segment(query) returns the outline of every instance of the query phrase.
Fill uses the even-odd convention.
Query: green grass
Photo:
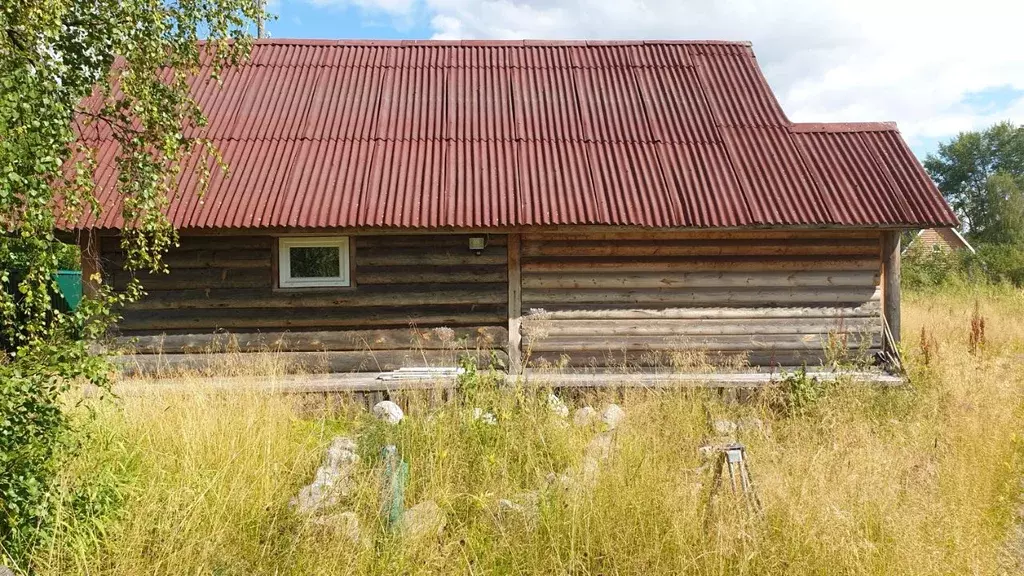
[[[413,399],[407,422],[393,429],[346,405],[314,410],[286,398],[255,392],[224,395],[183,378],[184,393],[153,394],[94,404],[86,455],[65,472],[66,494],[57,535],[35,560],[40,574],[511,574],[995,574],[1015,571],[1006,548],[1023,468],[1024,390],[1024,298],[1010,290],[992,290],[980,296],[979,311],[986,321],[986,341],[978,355],[969,354],[969,333],[976,295],[968,292],[905,296],[905,347],[914,386],[896,391],[839,385],[798,415],[788,415],[772,393],[744,405],[726,404],[709,392],[665,393],[631,391],[618,401],[629,417],[615,436],[613,457],[602,465],[595,484],[544,488],[549,473],[577,475],[587,446],[597,430],[565,426],[547,410],[544,391],[498,390],[484,383],[467,402],[433,409]],[[343,535],[318,530],[291,512],[287,502],[311,477],[330,439],[339,433],[359,439],[362,459],[359,488],[341,507],[359,513],[363,539],[353,544]],[[707,501],[711,471],[703,466],[696,449],[706,441],[708,413],[715,417],[762,418],[766,430],[742,432],[764,514],[754,514],[728,495],[710,510]],[[411,544],[391,536],[378,519],[379,448],[388,442],[397,444],[411,468],[407,504],[433,499],[447,512],[448,526],[441,539]],[[498,514],[496,501],[532,490],[541,494],[536,517]],[[477,405],[498,415],[496,427],[473,421],[469,412]],[[584,399],[599,409],[612,399],[595,396]],[[931,358],[925,366],[921,329]]]

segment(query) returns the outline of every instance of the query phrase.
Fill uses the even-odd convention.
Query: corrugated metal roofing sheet
[[[622,225],[652,227],[844,226],[951,226],[957,221],[892,124],[793,124],[787,119],[764,78],[748,44],[719,42],[390,42],[275,40],[256,43],[249,62],[225,72],[222,85],[196,77],[192,92],[209,119],[208,127],[188,129],[189,134],[207,136],[220,148],[231,175],[214,174],[206,195],[197,196],[196,157],[186,165],[167,214],[181,228],[357,227],[466,228],[572,225]],[[94,128],[82,136],[99,142],[97,191],[104,213],[77,224],[81,227],[121,228],[120,205],[114,193],[116,147]]]

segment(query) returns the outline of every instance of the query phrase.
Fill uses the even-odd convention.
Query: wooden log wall
[[[827,346],[875,355],[882,345],[880,288],[881,234],[875,231],[853,232],[809,231],[805,232],[650,233],[523,235],[522,245],[522,296],[524,348],[532,366],[623,367],[682,364],[701,362],[791,366],[823,363]]]
[[[276,237],[255,236],[183,236],[179,247],[166,256],[170,274],[137,274],[149,295],[122,311],[115,344],[133,346],[138,353],[173,353],[228,350],[252,351],[265,349],[290,352],[390,350],[472,348],[503,348],[507,342],[507,237],[490,234],[487,247],[479,256],[468,249],[468,235],[400,235],[351,237],[353,287],[282,290],[276,288]],[[124,269],[118,238],[104,237],[101,244],[105,280],[122,289],[134,274]],[[330,362],[332,369],[371,365],[349,355],[341,362]],[[411,365],[416,365],[415,355],[391,355]]]

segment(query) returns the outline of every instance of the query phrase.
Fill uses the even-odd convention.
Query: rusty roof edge
[[[677,39],[641,40],[551,39],[491,40],[468,39],[464,40],[424,39],[390,40],[347,39],[264,38],[253,40],[253,46],[376,46],[387,47],[410,46],[485,46],[508,47],[531,46],[626,46],[649,45],[706,45],[752,47],[752,42],[743,40],[705,40],[697,39],[685,40]],[[208,42],[200,39],[197,44],[204,47]]]
[[[826,133],[882,132],[899,132],[896,123],[892,121],[885,121],[883,122],[820,122],[792,123],[790,127],[791,131],[795,133],[813,133],[817,132]]]

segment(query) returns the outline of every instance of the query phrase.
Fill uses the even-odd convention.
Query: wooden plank
[[[507,320],[505,304],[500,305],[451,307],[426,306],[410,308],[350,308],[326,313],[322,308],[287,308],[265,309],[261,308],[213,309],[197,311],[165,310],[148,311],[129,310],[122,312],[124,317],[117,325],[122,332],[143,331],[185,330],[196,332],[217,330],[296,329],[360,328],[422,326],[426,327],[443,326],[505,325]]]
[[[267,249],[201,250],[191,250],[173,249],[164,256],[163,262],[173,271],[180,269],[207,268],[228,268],[239,269],[246,268],[269,269],[271,265],[271,251]],[[106,261],[113,269],[124,270],[124,257],[122,252],[116,252],[107,254]]]
[[[362,266],[356,269],[354,276],[359,285],[376,285],[442,283],[464,284],[481,283],[504,283],[507,279],[507,271],[505,266],[440,267],[409,266],[379,267]]]
[[[900,231],[886,232],[885,248],[883,254],[883,298],[884,316],[895,343],[899,344],[901,337],[901,242]]]
[[[463,285],[413,285],[364,287],[358,290],[312,291],[271,291],[267,289],[240,289],[232,290],[208,289],[159,291],[151,290],[147,296],[131,306],[133,310],[198,309],[221,308],[334,308],[392,306],[461,305],[506,304],[505,284],[481,284],[474,287]]]
[[[460,357],[471,357],[482,369],[490,366],[493,353],[499,362],[508,363],[503,351],[463,352],[428,350],[395,350],[377,352],[283,352],[273,354],[271,361],[279,364],[286,373],[332,373],[388,371],[404,367],[441,366],[456,366]],[[237,372],[240,364],[252,361],[246,359],[246,354],[157,354],[145,355],[113,356],[111,360],[123,375],[132,376],[147,375],[171,375],[183,373],[215,374]]]
[[[862,303],[877,297],[876,287],[842,288],[825,290],[776,288],[772,289],[743,289],[739,288],[716,290],[712,289],[689,291],[670,289],[552,291],[531,289],[523,290],[523,308],[541,308],[552,305],[583,303],[675,306],[684,305],[725,306],[740,304],[754,304],[762,307],[800,303],[804,304],[819,303]]]
[[[622,227],[600,227],[590,231],[560,232],[556,231],[547,233],[535,232],[523,234],[523,242],[560,241],[617,240],[621,241],[682,240],[762,240],[807,239],[870,239],[879,240],[881,233],[877,230],[776,230],[741,230],[727,231],[711,230],[669,231],[652,229],[632,230],[623,231]]]
[[[254,234],[251,229],[244,235],[234,235],[213,231],[208,235],[197,235],[186,232],[179,233],[179,246],[171,250],[257,250],[269,250],[272,243],[276,243],[276,238],[263,234]],[[103,236],[102,241],[102,248],[104,253],[115,253],[121,251],[121,236]]]
[[[522,295],[521,272],[520,266],[521,262],[521,239],[519,234],[509,235],[507,256],[508,268],[508,355],[510,359],[510,373],[519,374],[522,369],[522,338],[521,334],[522,314]]]
[[[784,374],[776,371],[728,373],[699,373],[674,371],[667,373],[557,373],[529,370],[527,374],[527,385],[558,388],[607,389],[636,388],[673,389],[696,387],[758,388],[769,387],[779,383]],[[898,386],[906,383],[903,378],[878,371],[844,371],[840,372],[808,369],[808,374],[823,381],[849,380],[856,383],[886,386]],[[790,370],[796,370],[798,366],[790,366]]]
[[[271,285],[270,268],[251,269],[205,268],[184,268],[170,270],[168,274],[161,273],[118,271],[113,274],[113,284],[116,290],[123,290],[133,277],[138,279],[146,291],[171,290],[184,292],[210,289],[219,289],[227,291],[237,289],[265,288],[268,292]]]
[[[426,246],[469,252],[468,244],[469,238],[479,234],[433,234],[428,236],[422,235],[407,235],[390,236],[384,235],[361,235],[356,237],[360,248],[422,248]],[[503,234],[486,234],[487,240],[487,248],[498,248],[503,249],[507,244],[507,236]]]
[[[528,316],[522,321],[528,330],[545,334],[550,337],[605,335],[610,336],[643,336],[660,337],[683,336],[759,335],[776,334],[827,334],[831,332],[864,332],[881,333],[881,320],[876,317],[848,318],[839,317],[825,318],[811,318],[791,317],[758,319],[723,319],[589,320],[535,320]]]
[[[557,310],[531,310],[524,318],[525,322],[536,319],[561,320],[613,320],[617,319],[630,320],[688,319],[699,320],[713,319],[796,318],[879,318],[881,311],[880,301],[875,299],[857,306],[847,307],[808,307],[732,308],[724,307],[706,308],[666,308],[652,309],[630,308],[614,309],[600,308],[596,309],[568,308]]]
[[[529,340],[529,348],[535,352],[558,351],[639,351],[650,350],[673,351],[703,351],[739,353],[757,350],[823,350],[827,341],[827,336],[815,334],[767,334],[763,335],[724,335],[709,337],[697,337],[675,336],[671,337],[643,336],[614,336],[610,337],[592,336],[576,336],[533,338]],[[865,341],[868,348],[879,348],[882,343],[880,334],[853,334],[846,334],[847,348],[856,349]]]
[[[707,351],[620,351],[536,351],[529,356],[528,368],[564,367],[571,369],[619,369],[630,370],[652,368],[671,370],[692,369],[694,363],[705,365],[710,369],[719,366],[731,367],[742,366],[764,367],[775,366],[821,366],[825,360],[823,350],[757,350],[735,353]],[[878,353],[878,349],[868,350],[869,356]]]
[[[104,272],[101,260],[101,238],[95,230],[86,230],[79,233],[79,247],[81,255],[81,276],[83,296],[90,297],[95,296],[99,291],[104,281]]]
[[[629,288],[633,289],[656,288],[720,288],[743,287],[873,287],[878,285],[878,274],[873,271],[836,272],[806,271],[749,273],[735,272],[634,273],[606,272],[568,274],[560,273],[527,274],[523,278],[523,287],[527,289],[574,289]]]
[[[810,255],[833,256],[847,255],[869,257],[878,253],[879,243],[875,240],[826,241],[822,240],[793,240],[787,241],[755,240],[745,241],[720,240],[716,241],[691,241],[661,242],[639,241],[571,241],[567,242],[549,241],[524,243],[522,253],[524,258],[533,257],[646,257],[669,256],[761,256]]]
[[[880,260],[876,254],[869,257],[836,258],[827,256],[757,257],[745,257],[735,256],[715,258],[705,257],[646,257],[641,259],[624,257],[578,258],[565,257],[524,259],[522,269],[524,274],[552,272],[571,273],[593,273],[598,272],[621,273],[658,273],[715,271],[746,272],[773,271],[880,271]]]
[[[420,349],[429,350],[487,349],[503,347],[507,344],[507,329],[503,326],[477,326],[436,329],[424,328],[299,332],[206,333],[192,334],[153,335],[115,338],[112,343],[118,350],[126,350],[141,354],[214,352],[307,351],[339,351]]]
[[[358,267],[366,266],[379,267],[404,266],[470,266],[505,265],[507,257],[505,251],[497,252],[497,248],[493,248],[478,255],[467,251],[436,251],[425,249],[409,249],[365,248],[360,244],[357,263]]]

